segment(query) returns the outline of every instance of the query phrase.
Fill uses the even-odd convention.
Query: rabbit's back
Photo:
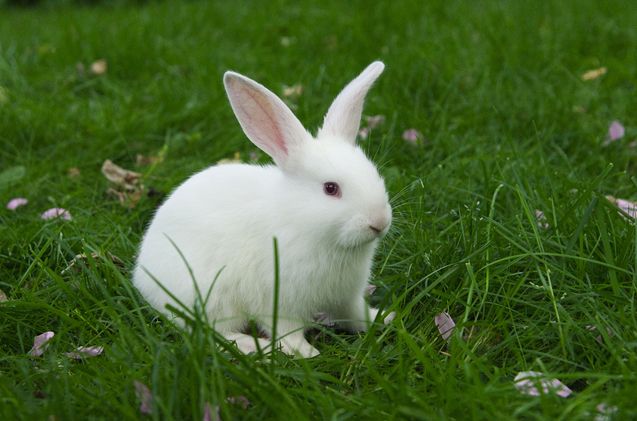
[[[158,281],[184,304],[191,307],[195,298],[193,279],[204,296],[219,272],[224,274],[215,285],[209,306],[219,308],[223,304],[214,302],[216,298],[225,295],[226,301],[232,301],[239,285],[232,285],[226,270],[229,266],[241,266],[247,279],[252,271],[261,271],[264,265],[263,247],[271,246],[271,228],[267,217],[276,205],[271,193],[281,177],[280,170],[272,166],[263,167],[239,164],[229,164],[209,168],[193,176],[177,188],[158,210],[146,233],[141,246],[134,275],[134,282],[136,286],[153,306],[163,311],[171,298],[157,285]]]

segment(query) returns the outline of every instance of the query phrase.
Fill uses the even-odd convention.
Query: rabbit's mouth
[[[352,221],[346,225],[340,235],[338,241],[340,245],[346,248],[356,248],[375,243],[380,239],[385,236],[388,231],[390,226],[390,222],[382,223],[370,223],[367,221],[356,220],[358,221]]]

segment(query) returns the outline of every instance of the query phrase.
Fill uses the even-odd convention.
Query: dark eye
[[[325,182],[324,185],[324,191],[326,195],[340,197],[341,195],[340,188],[338,184],[334,182]]]

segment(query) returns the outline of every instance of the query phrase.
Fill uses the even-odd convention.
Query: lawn
[[[7,298],[0,303],[0,419],[216,419],[481,419],[633,419],[637,417],[636,220],[606,197],[637,200],[637,72],[637,9],[633,1],[488,1],[304,2],[105,2],[79,6],[49,2],[38,7],[0,7],[0,289]],[[348,80],[377,58],[386,64],[385,72],[370,92],[363,114],[386,116],[359,144],[380,167],[392,200],[395,223],[376,254],[372,283],[378,287],[369,301],[398,313],[392,325],[357,335],[320,327],[306,335],[322,355],[306,360],[238,353],[198,320],[187,334],[163,319],[142,300],[131,285],[130,274],[142,233],[166,194],[193,173],[223,159],[269,162],[244,136],[223,91],[222,76],[228,68],[246,74],[283,96],[286,87],[301,86],[285,98],[304,125],[315,131],[331,101]],[[532,396],[516,388],[515,375],[531,370],[567,385],[573,392],[565,399],[552,390]],[[107,159],[142,176],[128,192],[107,179],[100,170]],[[448,341],[442,338],[433,319],[444,311],[457,325]],[[56,333],[40,357],[29,355],[35,336],[50,331]],[[49,208],[66,208],[72,219],[41,219],[41,214]],[[77,347],[104,347],[101,355],[74,359]],[[4,205],[17,196],[27,198],[29,204],[10,211]],[[402,139],[409,128],[420,133],[416,142]]]

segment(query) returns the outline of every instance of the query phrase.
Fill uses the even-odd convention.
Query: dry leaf
[[[118,267],[122,268],[125,266],[123,261],[119,258],[109,252],[106,252],[106,257],[97,252],[92,252],[91,255],[92,259],[95,260],[107,258]],[[62,274],[66,273],[76,265],[78,261],[84,261],[88,258],[85,253],[81,253],[76,255],[71,261],[68,265],[61,273]]]
[[[143,193],[142,190],[130,191],[131,192],[124,191],[120,191],[113,188],[108,188],[106,192],[109,196],[116,198],[122,206],[128,208],[132,209],[137,205],[141,198]]]
[[[72,167],[67,170],[67,176],[71,178],[75,178],[80,176],[81,173],[79,168],[75,167]]]
[[[0,302],[4,302],[8,301],[8,298],[4,291],[3,292],[0,288]]]
[[[146,156],[141,154],[137,154],[136,157],[136,165],[139,166],[143,166],[159,164],[159,163],[163,162],[163,156],[159,155],[160,156]]]
[[[217,165],[231,164],[242,163],[241,156],[240,152],[235,152],[233,156],[233,158],[226,158],[222,159],[217,162]]]
[[[605,67],[600,67],[600,68],[589,70],[582,74],[581,76],[581,80],[585,81],[594,80],[607,73],[607,68]]]
[[[139,188],[141,174],[139,173],[124,169],[115,164],[110,160],[105,160],[101,169],[103,175],[111,182],[128,190],[135,190]]]
[[[54,337],[55,333],[51,331],[49,331],[34,337],[34,342],[33,346],[27,355],[34,357],[38,357],[42,355],[46,349],[50,340]]]
[[[448,313],[443,312],[435,316],[434,321],[438,329],[440,334],[444,340],[448,341],[452,335],[455,328],[455,322]]]
[[[117,198],[121,205],[125,207],[131,208],[135,207],[143,195],[144,187],[141,183],[141,174],[136,172],[130,171],[118,166],[109,160],[105,160],[102,166],[101,171],[106,178],[116,186],[107,189],[107,194]]]
[[[104,59],[99,59],[91,64],[90,69],[91,73],[95,75],[102,75],[106,73],[108,68],[107,61]]]
[[[573,391],[557,379],[551,378],[546,379],[544,374],[539,372],[529,371],[528,372],[519,372],[514,379],[515,387],[522,393],[532,396],[539,396],[542,394],[554,393],[561,397],[567,398]],[[539,385],[542,389],[542,393],[538,388]]]

